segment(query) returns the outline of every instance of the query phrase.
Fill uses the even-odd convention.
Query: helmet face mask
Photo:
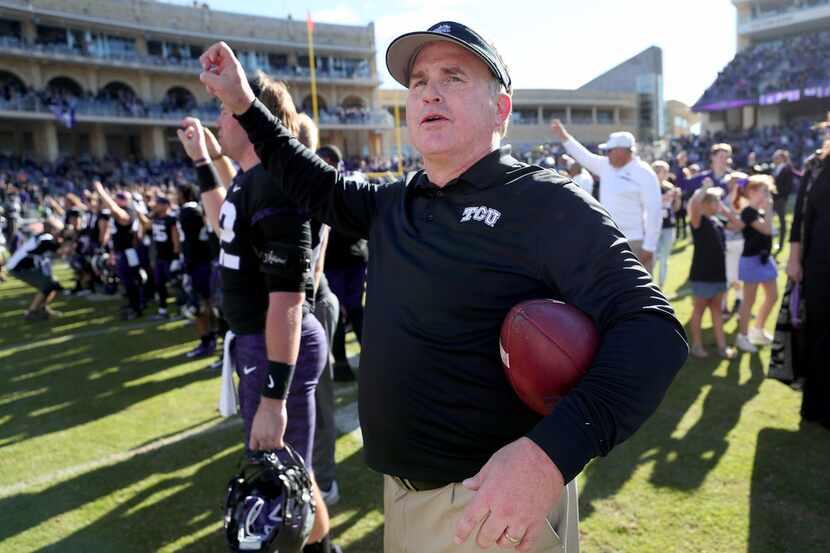
[[[273,452],[256,452],[243,459],[239,473],[230,480],[226,499],[224,521],[226,539],[231,551],[261,551],[271,553],[300,553],[310,534],[316,510],[311,489],[311,479],[300,457],[287,443],[285,449]]]

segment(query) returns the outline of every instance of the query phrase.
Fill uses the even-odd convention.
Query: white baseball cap
[[[603,150],[608,150],[616,148],[625,148],[633,151],[636,150],[636,140],[633,134],[629,132],[615,132],[610,134],[607,142],[599,145],[599,148]]]

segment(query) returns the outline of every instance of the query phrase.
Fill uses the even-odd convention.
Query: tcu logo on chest
[[[471,221],[483,222],[485,224],[490,227],[494,227],[501,216],[501,213],[497,210],[483,206],[465,207],[460,222],[464,223]]]

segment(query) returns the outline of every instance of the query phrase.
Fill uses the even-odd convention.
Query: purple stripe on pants
[[[315,392],[318,379],[324,368],[328,352],[327,342],[323,328],[313,315],[305,315],[302,322],[302,331],[299,355],[287,402],[288,421],[284,441],[289,442],[302,457],[307,467],[311,471],[312,455],[316,417]],[[231,347],[231,355],[240,380],[239,387],[240,412],[244,423],[246,449],[250,441],[251,428],[261,397],[261,391],[267,381],[267,352],[264,334],[237,335]]]

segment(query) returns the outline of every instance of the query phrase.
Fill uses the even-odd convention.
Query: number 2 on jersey
[[[239,270],[240,262],[239,256],[233,255],[226,252],[225,245],[232,243],[235,238],[235,234],[233,229],[237,215],[236,209],[234,204],[228,201],[224,201],[221,207],[219,220],[220,226],[220,242],[222,247],[220,253],[220,265],[233,270]]]

